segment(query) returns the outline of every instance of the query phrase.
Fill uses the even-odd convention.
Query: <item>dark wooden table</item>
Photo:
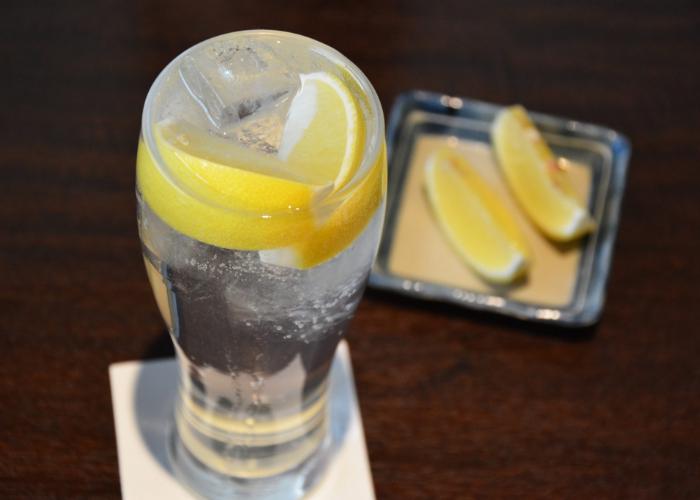
[[[144,96],[158,71],[183,49],[214,34],[254,27],[269,27],[303,33],[336,47],[359,65],[375,85],[387,113],[396,94],[414,87],[502,103],[520,102],[533,109],[607,125],[628,134],[634,149],[604,316],[597,326],[583,331],[557,330],[368,291],[349,334],[376,491],[380,499],[553,497],[558,498],[700,498],[700,265],[700,10],[696,2],[575,3],[571,2],[337,2],[213,2],[172,0],[168,2],[6,2],[0,12],[0,390],[0,498],[117,498],[120,492],[107,366],[112,362],[167,355],[168,342],[144,273],[135,226],[134,171],[135,148]]]

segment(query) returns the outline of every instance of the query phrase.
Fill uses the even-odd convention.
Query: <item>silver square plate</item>
[[[562,307],[554,307],[514,300],[498,294],[496,290],[486,293],[402,277],[390,272],[388,264],[394,237],[403,190],[416,140],[426,134],[456,136],[467,140],[490,144],[490,126],[501,106],[468,99],[420,91],[402,93],[391,110],[387,134],[389,157],[389,180],[385,229],[374,268],[369,281],[371,286],[423,299],[449,302],[473,309],[489,311],[518,318],[577,327],[590,325],[599,319],[605,299],[605,291],[618,224],[630,150],[629,142],[622,134],[608,128],[544,114],[529,112],[530,116],[556,154],[590,168],[592,181],[588,207],[599,228],[584,240],[571,302]]]

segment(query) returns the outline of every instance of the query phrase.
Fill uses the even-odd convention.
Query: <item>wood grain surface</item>
[[[119,498],[120,492],[107,367],[112,362],[167,355],[169,345],[143,270],[135,224],[134,165],[141,110],[147,90],[161,68],[186,47],[218,33],[265,26],[305,34],[341,50],[365,72],[378,91],[386,114],[398,93],[415,87],[501,103],[521,102],[532,109],[610,126],[629,135],[633,151],[605,311],[599,325],[582,331],[559,330],[367,291],[349,336],[376,491],[379,499],[528,498],[700,498],[700,265],[700,10],[698,2],[431,2],[423,1],[266,2],[171,0],[167,2],[4,2],[0,11],[0,365],[0,498]]]

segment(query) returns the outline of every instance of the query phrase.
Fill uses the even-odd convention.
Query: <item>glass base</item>
[[[173,470],[179,481],[198,497],[207,499],[228,498],[247,498],[265,500],[294,500],[302,498],[312,490],[322,476],[333,455],[333,444],[332,433],[327,434],[316,452],[295,468],[280,474],[264,478],[249,479],[227,476],[209,468],[192,455],[183,444],[179,437],[174,424],[170,431],[168,451]]]
[[[179,437],[176,426],[173,420],[168,435],[168,455],[173,471],[179,482],[189,489],[196,497],[206,499],[231,498],[246,498],[260,500],[295,500],[305,497],[317,486],[342,443],[348,431],[353,398],[352,390],[346,369],[341,360],[336,359],[331,370],[328,389],[327,420],[328,425],[326,434],[319,447],[310,457],[297,466],[283,473],[269,477],[249,479],[225,475],[209,468],[190,453]]]

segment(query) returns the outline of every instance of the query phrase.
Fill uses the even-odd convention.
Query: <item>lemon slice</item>
[[[301,89],[292,102],[288,114],[277,156],[288,163],[300,167],[307,177],[332,181],[337,189],[345,185],[357,173],[364,148],[364,123],[358,103],[346,85],[335,75],[322,72],[301,75]]]
[[[430,156],[425,167],[426,190],[435,215],[441,228],[459,255],[483,278],[494,283],[509,283],[524,273],[528,265],[529,253],[527,245],[515,222],[492,188],[485,182],[463,156],[449,148],[441,148]]]
[[[585,208],[580,205],[573,195],[567,173],[559,168],[553,154],[533,124],[522,106],[513,106],[501,111],[495,119],[492,129],[492,139],[497,156],[508,183],[517,200],[533,223],[548,237],[563,242],[575,239],[595,229],[595,224]]]

